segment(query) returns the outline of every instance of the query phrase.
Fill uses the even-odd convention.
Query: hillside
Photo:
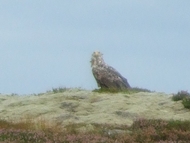
[[[124,93],[99,93],[86,90],[73,89],[69,89],[64,92],[58,93],[48,92],[43,94],[35,95],[22,96],[16,95],[0,95],[0,117],[1,119],[17,121],[24,118],[45,119],[51,122],[58,122],[64,125],[67,123],[99,123],[118,124],[122,124],[131,125],[135,119],[144,118],[163,119],[186,120],[190,120],[190,114],[189,109],[185,109],[181,103],[181,101],[172,101],[171,99],[172,95],[162,93],[150,92],[142,92],[130,94]]]

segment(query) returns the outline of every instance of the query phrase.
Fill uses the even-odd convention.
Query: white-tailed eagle
[[[125,90],[129,88],[130,88],[130,86],[126,78],[124,77],[117,71],[112,67],[106,64],[103,59],[103,54],[97,51],[95,52],[93,52],[91,60],[92,73],[93,73],[95,79],[96,79],[99,88],[100,86],[102,90],[103,89],[120,90]]]

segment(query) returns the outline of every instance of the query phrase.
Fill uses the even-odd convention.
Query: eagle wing
[[[124,77],[117,71],[112,67],[107,65],[102,65],[104,66],[98,66],[93,68],[92,71],[95,78],[97,82],[99,87],[103,88],[114,89],[118,89],[123,90],[129,88],[130,88],[130,86],[126,78]]]

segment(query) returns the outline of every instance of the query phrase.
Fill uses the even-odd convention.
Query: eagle
[[[101,52],[97,51],[94,51],[92,55],[91,59],[90,63],[91,61],[92,72],[95,79],[97,83],[98,87],[102,88],[100,89],[117,90],[125,90],[130,88],[130,86],[126,78],[122,76],[119,72],[112,67],[105,63],[103,58],[103,54]]]

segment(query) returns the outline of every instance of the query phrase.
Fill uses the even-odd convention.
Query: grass
[[[158,119],[140,119],[134,120],[134,122],[131,126],[121,125],[113,124],[115,125],[105,124],[90,124],[90,125],[83,123],[73,124],[73,123],[65,125],[64,127],[58,123],[49,123],[48,121],[40,119],[37,123],[30,118],[16,123],[10,121],[10,122],[4,120],[0,120],[0,142],[28,143],[55,143],[53,142],[60,143],[68,143],[72,142],[83,143],[90,142],[95,143],[99,142],[104,143],[116,143],[114,142],[123,143],[147,143],[170,142],[188,142],[190,139],[190,121],[171,120],[169,121]],[[87,130],[80,130],[84,128]]]
[[[74,88],[60,87],[56,88],[52,88],[52,91],[54,93],[64,93],[62,92],[73,90],[80,91],[85,90],[80,87],[76,88]],[[49,91],[46,92],[51,92],[51,90]]]
[[[120,93],[118,92],[132,94],[132,93],[145,92],[152,92],[150,90],[142,88],[134,87],[132,88],[131,88],[123,90],[109,89],[104,89],[106,88],[102,89],[103,88],[93,90],[93,92],[104,93]]]

